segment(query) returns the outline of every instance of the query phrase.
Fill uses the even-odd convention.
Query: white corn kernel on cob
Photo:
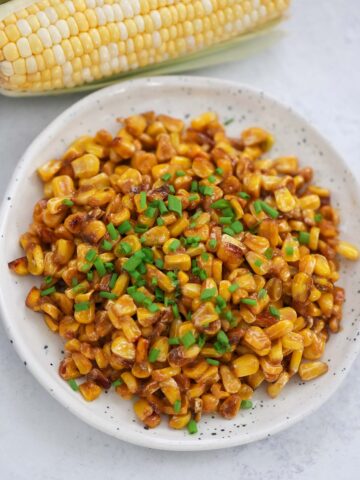
[[[13,0],[0,6],[0,89],[3,93],[14,94],[23,92],[36,94],[67,90],[72,91],[77,87],[90,85],[95,88],[130,72],[140,72],[151,65],[168,64],[175,60],[215,46],[239,37],[249,32],[256,31],[269,22],[280,17],[288,7],[290,0],[64,0],[43,0],[37,1]]]

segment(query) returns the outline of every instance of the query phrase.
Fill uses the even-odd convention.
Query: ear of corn
[[[125,76],[173,73],[182,70],[187,70],[237,58],[252,51],[254,47],[252,40],[255,34],[267,32],[280,18],[287,8],[290,0],[107,0],[43,0],[37,1],[13,0],[0,6],[0,93],[11,95],[53,93],[98,88],[113,82]],[[240,43],[244,43],[244,49],[238,49]]]

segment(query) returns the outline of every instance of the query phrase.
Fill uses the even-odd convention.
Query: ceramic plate
[[[191,436],[185,431],[169,430],[166,420],[155,430],[147,430],[135,419],[131,402],[121,400],[113,391],[103,395],[95,402],[87,403],[58,376],[57,369],[62,356],[62,341],[48,330],[38,316],[25,307],[24,299],[33,282],[33,278],[17,277],[8,271],[7,262],[22,255],[18,242],[19,235],[26,230],[31,218],[33,205],[42,194],[42,187],[34,170],[47,160],[61,155],[68,144],[80,135],[93,134],[102,127],[114,132],[117,128],[116,117],[151,110],[187,119],[204,111],[211,110],[218,112],[222,121],[235,119],[228,128],[230,135],[238,135],[242,129],[256,124],[275,134],[276,142],[271,154],[275,156],[293,154],[298,156],[302,165],[310,165],[314,168],[316,181],[332,190],[334,206],[342,210],[342,238],[348,240],[360,238],[359,218],[354,217],[353,212],[360,210],[358,187],[343,161],[325,140],[309,124],[290,109],[259,91],[233,83],[197,77],[178,77],[174,76],[134,80],[118,84],[90,95],[74,105],[56,119],[36,138],[19,163],[4,199],[1,215],[0,262],[0,292],[2,316],[8,335],[21,358],[43,387],[70,411],[92,426],[122,440],[147,447],[172,450],[202,450],[222,448],[243,444],[269,436],[299,421],[319,407],[336,389],[347,372],[359,349],[358,300],[357,293],[360,287],[359,264],[343,262],[340,283],[347,291],[342,333],[331,336],[323,359],[329,363],[329,374],[306,384],[294,378],[277,399],[272,400],[262,391],[255,392],[253,409],[240,411],[236,418],[229,421],[217,416],[204,416],[199,426],[199,433]]]

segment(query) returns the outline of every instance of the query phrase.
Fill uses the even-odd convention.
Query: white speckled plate
[[[33,205],[43,192],[34,170],[48,159],[58,156],[75,137],[104,128],[116,132],[116,117],[149,110],[175,115],[184,119],[210,109],[217,112],[223,121],[233,117],[234,121],[228,128],[230,134],[237,135],[244,128],[255,125],[264,127],[275,135],[276,143],[271,155],[297,154],[303,166],[310,165],[315,169],[315,180],[332,190],[334,204],[341,209],[343,239],[360,239],[359,217],[354,217],[353,212],[360,209],[359,188],[340,157],[321,136],[305,121],[288,108],[258,91],[232,83],[196,77],[178,77],[174,76],[135,80],[118,84],[88,96],[62,114],[37,137],[21,159],[10,184],[1,210],[0,267],[0,289],[1,311],[6,330],[20,357],[40,383],[60,402],[73,413],[94,427],[120,439],[147,447],[172,450],[201,450],[221,448],[248,443],[271,435],[299,421],[319,407],[336,390],[358,352],[360,342],[358,321],[359,309],[357,293],[360,287],[359,264],[343,262],[341,284],[347,291],[342,333],[331,337],[323,357],[329,364],[329,373],[315,381],[305,384],[294,378],[279,397],[273,401],[261,391],[256,392],[253,410],[241,410],[235,419],[228,421],[216,416],[204,417],[199,425],[199,433],[191,436],[185,431],[175,431],[168,428],[165,421],[156,430],[146,430],[135,420],[131,402],[121,400],[114,392],[105,393],[95,402],[87,403],[58,376],[57,369],[61,355],[62,341],[47,329],[39,316],[25,308],[24,299],[34,280],[15,276],[8,271],[7,262],[22,254],[18,244],[18,237],[27,227],[31,218]]]

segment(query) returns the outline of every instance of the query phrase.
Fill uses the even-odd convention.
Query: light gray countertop
[[[336,394],[318,411],[294,427],[269,439],[242,447],[196,454],[154,451],[129,445],[96,431],[73,416],[60,405],[36,382],[16,355],[0,324],[0,480],[72,480],[80,478],[93,479],[137,479],[178,480],[188,478],[266,480],[303,480],[313,478],[320,480],[354,480],[359,477],[360,463],[360,383],[358,373],[360,369],[360,357],[355,363],[348,376]],[[274,45],[241,62],[200,70],[196,74],[234,80],[260,88],[288,104],[304,116],[328,138],[347,161],[357,178],[360,178],[359,154],[360,150],[360,15],[359,0],[294,0],[290,19],[283,27],[287,32],[286,36]],[[0,190],[3,197],[7,183],[20,156],[36,135],[61,112],[82,96],[69,96],[32,99],[14,99],[0,98]]]

